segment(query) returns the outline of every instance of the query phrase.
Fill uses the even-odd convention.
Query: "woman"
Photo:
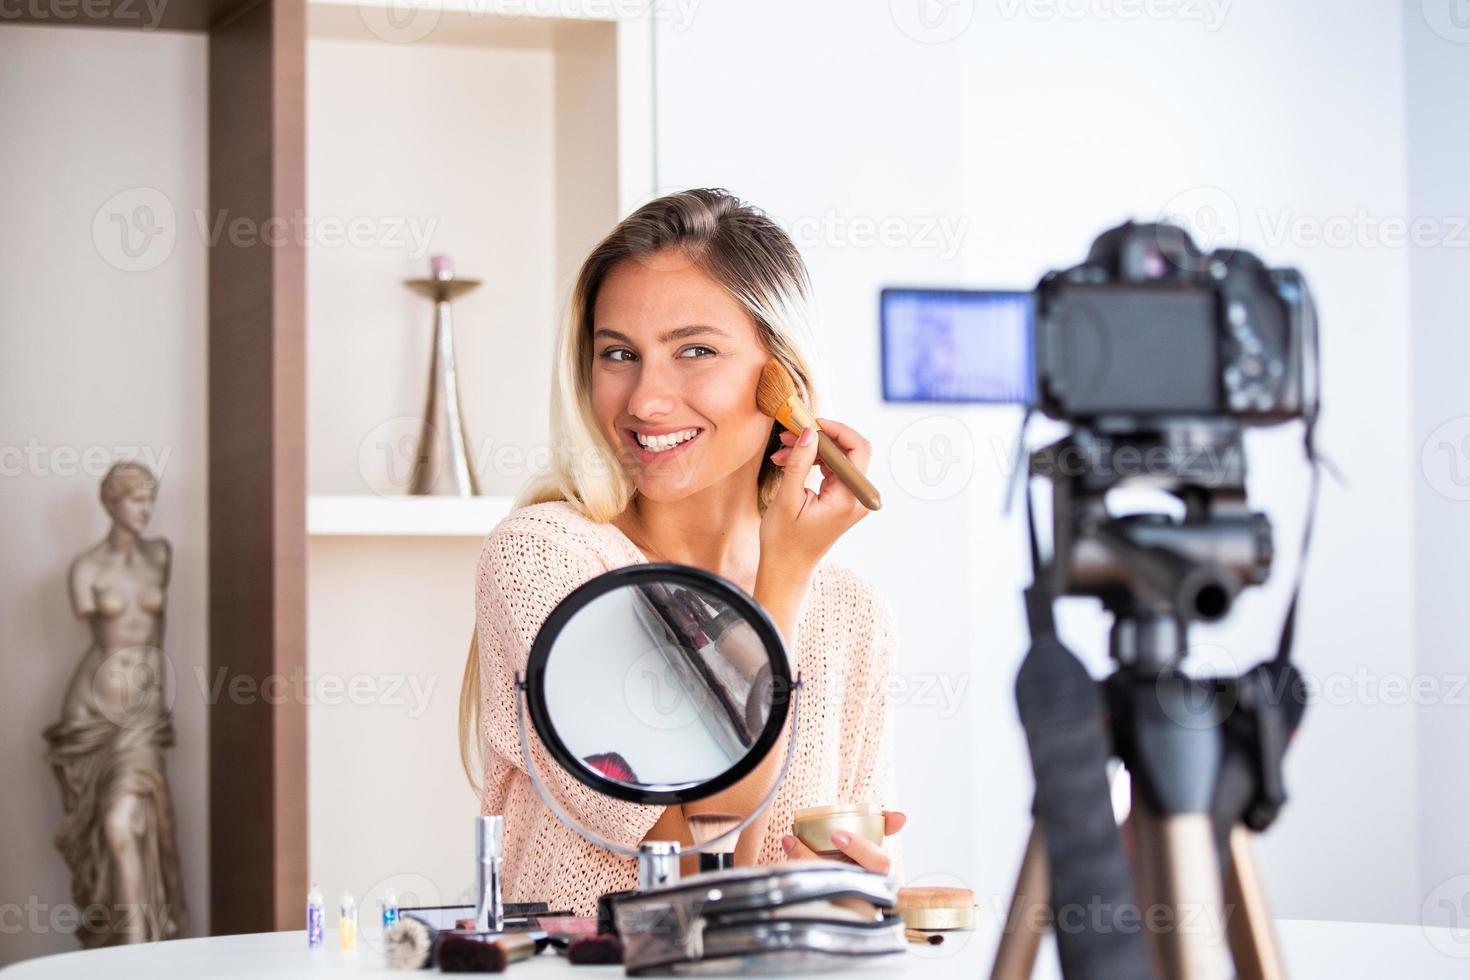
[[[124,461],[111,467],[101,486],[101,500],[113,523],[107,538],[74,561],[69,582],[74,613],[89,624],[93,641],[73,676],[64,700],[61,721],[47,728],[48,756],[62,788],[65,816],[57,841],[73,873],[73,897],[84,915],[78,938],[88,947],[169,939],[184,932],[187,923],[163,753],[175,741],[164,690],[164,615],[172,556],[166,539],[142,537],[156,500],[157,482],[151,471],[139,464]]]
[[[477,629],[461,694],[461,748],[473,784],[472,747],[479,747],[484,759],[482,813],[506,816],[506,898],[591,913],[601,893],[636,886],[636,866],[585,841],[557,820],[537,796],[522,766],[512,687],[545,616],[577,585],[612,568],[649,561],[677,562],[718,573],[753,595],[777,624],[804,683],[795,760],[767,812],[740,835],[735,861],[751,865],[812,856],[789,832],[795,809],[841,802],[889,804],[892,799],[889,721],[883,691],[895,643],[889,608],[863,579],[822,557],[867,512],[823,464],[820,491],[804,487],[817,453],[814,432],[795,438],[757,410],[754,392],[764,364],[773,357],[785,366],[815,412],[807,271],[790,240],[775,223],[722,190],[691,190],[657,199],[623,220],[588,256],[579,274],[558,345],[553,379],[551,472],[486,539],[478,567]],[[756,771],[731,789],[687,807],[644,806],[606,799],[561,772],[536,742],[538,770],[559,800],[592,831],[632,848],[645,839],[690,842],[685,811],[749,813],[775,782],[785,738]],[[869,869],[893,874],[889,856],[866,841],[840,835],[834,844]],[[822,418],[822,427],[864,471],[871,455],[867,441],[844,425]],[[887,815],[887,831],[896,834],[905,818],[895,810]]]

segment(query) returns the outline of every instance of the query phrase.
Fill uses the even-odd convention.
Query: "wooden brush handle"
[[[818,430],[818,452],[820,457],[832,471],[853,493],[858,500],[870,511],[878,511],[881,507],[881,499],[878,491],[837,444],[824,432]]]
[[[801,400],[793,394],[775,415],[775,419],[798,437],[806,427],[817,428],[819,456],[867,509],[874,512],[881,508],[880,494],[838,445],[821,429],[815,417]]]

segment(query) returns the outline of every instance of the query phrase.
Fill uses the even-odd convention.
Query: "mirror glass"
[[[569,596],[552,614],[536,644],[528,674],[533,721],[557,761],[584,782],[605,790],[604,780],[629,791],[625,798],[646,799],[650,793],[679,793],[687,801],[716,791],[752,769],[774,742],[784,720],[790,677],[779,635],[759,607],[731,583],[694,568],[643,565],[608,573]]]

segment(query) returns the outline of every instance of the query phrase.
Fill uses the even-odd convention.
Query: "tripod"
[[[1243,464],[1208,471],[1175,467],[1169,489],[1187,503],[1183,522],[1153,514],[1110,517],[1102,496],[1119,481],[1105,463],[1117,445],[1081,431],[1033,455],[1031,468],[1055,477],[1053,561],[1043,566],[1031,527],[1038,582],[1027,595],[1034,644],[1016,684],[1037,777],[1037,818],[1028,841],[991,975],[992,980],[1021,980],[1031,975],[1044,931],[1055,927],[1067,980],[1136,980],[1160,975],[1171,980],[1224,980],[1231,975],[1225,947],[1241,980],[1284,980],[1284,972],[1248,837],[1271,824],[1286,799],[1281,774],[1283,753],[1305,705],[1301,678],[1283,655],[1232,678],[1191,678],[1180,671],[1189,621],[1223,618],[1240,587],[1264,581],[1271,560],[1270,529],[1264,518],[1245,509]],[[1114,617],[1109,644],[1116,671],[1097,685],[1056,638],[1049,604],[1063,594],[1098,596]],[[1100,766],[1109,747],[1130,774],[1129,856],[1122,848]],[[1080,440],[1096,465],[1063,475],[1054,466],[1060,452],[1077,450]],[[1238,433],[1226,428],[1213,433],[1219,447],[1238,445]]]

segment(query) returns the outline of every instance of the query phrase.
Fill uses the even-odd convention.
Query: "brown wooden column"
[[[285,220],[284,229],[297,227],[305,206],[304,145],[305,0],[258,0],[211,23],[209,54],[209,228],[245,218],[252,232],[236,241],[225,233],[209,250],[209,526],[210,690],[220,691],[209,710],[211,932],[221,934],[302,928],[307,879],[306,712],[300,689],[306,654],[305,260],[303,246],[289,233],[268,244],[267,219]],[[261,699],[262,686],[275,674],[287,681],[265,689],[290,695],[274,705]],[[248,697],[232,698],[230,680],[249,677]]]

